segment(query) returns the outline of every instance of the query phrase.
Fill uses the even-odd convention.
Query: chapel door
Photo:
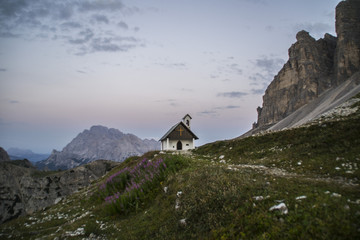
[[[177,143],[177,150],[182,150],[182,142],[179,140]]]

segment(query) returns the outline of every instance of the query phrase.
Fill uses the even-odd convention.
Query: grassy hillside
[[[175,155],[168,153],[151,152],[139,158],[130,158],[106,176],[55,205],[43,211],[0,225],[0,239],[82,239],[86,237],[94,239],[360,239],[360,120],[359,101],[350,107],[358,110],[347,116],[327,117],[300,128],[240,139],[217,142],[200,147],[190,155]],[[165,163],[166,167],[159,167],[159,173],[154,180],[145,180],[152,172],[141,165],[152,166],[160,161]],[[113,194],[117,191],[122,194],[115,204],[107,203],[104,199],[106,194]],[[134,179],[140,184],[139,188],[129,188]],[[130,174],[141,168],[135,178]],[[113,178],[119,180],[114,182],[110,183]],[[143,162],[147,158],[152,162]]]

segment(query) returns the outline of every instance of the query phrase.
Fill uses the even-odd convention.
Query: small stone
[[[288,214],[288,209],[286,205],[284,204],[286,203],[280,203],[280,204],[272,206],[269,210],[269,211],[278,210],[279,210],[281,214]]]
[[[331,196],[334,197],[341,197],[341,194],[336,193],[332,193]]]
[[[303,196],[296,197],[295,199],[298,200],[306,199],[307,197],[303,195]]]
[[[255,196],[252,198],[256,201],[260,201],[264,199],[264,197],[262,196]]]
[[[186,218],[182,219],[179,221],[181,225],[184,225],[185,227],[186,223],[186,219],[184,219]]]

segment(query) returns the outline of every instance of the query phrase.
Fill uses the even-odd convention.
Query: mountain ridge
[[[69,143],[64,147],[62,151],[53,150],[50,156],[46,160],[36,163],[36,166],[41,169],[46,169],[46,168],[54,170],[59,169],[68,169],[99,159],[110,160],[120,162],[131,156],[136,156],[144,154],[146,152],[160,149],[160,145],[158,141],[145,139],[143,140],[132,134],[126,134],[114,128],[109,128],[99,125],[95,125],[89,128],[91,129],[86,129],[80,133]]]

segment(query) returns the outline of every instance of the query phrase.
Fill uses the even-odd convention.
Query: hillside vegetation
[[[7,239],[213,239],[360,239],[360,109],[360,101],[355,101],[349,108],[354,109],[350,114],[328,115],[302,127],[234,140],[216,142],[202,146],[190,154],[182,155],[158,152],[150,152],[141,157],[129,158],[103,178],[96,180],[90,187],[82,189],[51,207],[27,216],[0,225],[0,239]],[[116,197],[106,198],[107,195]]]

